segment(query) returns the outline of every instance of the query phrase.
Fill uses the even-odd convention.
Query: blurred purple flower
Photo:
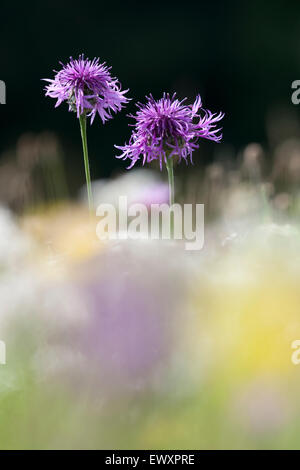
[[[111,112],[116,112],[121,110],[123,104],[128,103],[128,99],[124,95],[128,90],[121,91],[121,86],[116,78],[111,77],[110,70],[104,63],[100,64],[98,59],[94,58],[92,61],[82,55],[75,61],[71,56],[69,63],[65,65],[61,63],[63,67],[60,71],[56,72],[54,79],[43,79],[51,84],[45,87],[46,95],[57,99],[56,107],[60,105],[63,101],[67,101],[69,105],[69,111],[75,111],[78,117],[85,112],[90,118],[92,123],[98,111],[103,123],[112,117]]]
[[[162,362],[167,348],[167,337],[168,325],[165,314],[161,311],[159,303],[151,298],[151,293],[142,283],[133,287],[129,279],[124,280],[112,289],[110,280],[104,281],[101,285],[97,284],[89,291],[92,314],[90,327],[87,331],[86,351],[90,351],[103,360],[102,367],[109,371],[109,375],[120,381],[129,380],[132,386],[132,381],[148,375],[150,371]]]
[[[136,197],[133,203],[141,203],[150,208],[152,204],[164,204],[168,203],[169,197],[169,190],[168,185],[164,183],[157,182],[148,187],[144,187]]]
[[[103,388],[107,386],[111,394],[116,385],[116,394],[123,390],[140,391],[146,388],[155,387],[156,381],[155,377],[165,374],[171,359],[172,346],[178,320],[178,306],[182,287],[178,280],[178,273],[174,274],[172,267],[163,256],[160,250],[156,251],[155,245],[148,245],[148,249],[125,244],[117,246],[113,251],[105,253],[97,260],[91,261],[82,272],[84,281],[81,285],[82,298],[86,298],[86,304],[89,316],[86,326],[81,331],[81,351],[88,360],[92,374],[95,375],[95,367]]]
[[[197,96],[193,105],[186,105],[182,103],[186,100],[179,101],[176,97],[176,93],[171,97],[165,93],[162,98],[156,102],[151,94],[146,104],[137,103],[138,110],[136,115],[130,115],[136,122],[134,126],[135,128],[127,145],[123,146],[114,146],[124,152],[116,158],[131,159],[130,169],[143,155],[143,164],[151,162],[153,160],[159,160],[161,170],[162,168],[162,162],[175,155],[179,155],[179,160],[183,159],[187,161],[188,157],[192,160],[192,152],[199,146],[197,141],[200,137],[218,142],[222,139],[221,128],[217,128],[217,124],[224,116],[223,112],[214,113],[203,108],[200,95]]]

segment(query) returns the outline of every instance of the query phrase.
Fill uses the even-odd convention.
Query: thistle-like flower
[[[222,139],[221,128],[217,128],[217,124],[225,115],[221,112],[214,114],[210,111],[203,108],[200,95],[197,96],[193,105],[187,105],[183,104],[185,100],[179,101],[174,93],[171,98],[169,94],[164,93],[163,98],[157,101],[155,101],[152,95],[148,96],[146,105],[139,103],[137,104],[138,110],[136,114],[128,116],[135,119],[134,130],[128,144],[124,146],[114,146],[124,152],[116,158],[130,159],[131,163],[128,168],[132,168],[142,155],[144,164],[149,163],[154,160],[159,160],[161,170],[164,161],[168,172],[169,188],[169,201],[170,205],[174,205],[174,183],[173,158],[176,154],[181,162],[181,158],[188,162],[188,157],[192,163],[192,153],[198,146],[198,138],[204,138],[218,142]]]
[[[161,170],[163,162],[167,164],[169,159],[176,155],[187,162],[189,158],[192,163],[192,153],[198,146],[198,139],[203,138],[218,142],[222,139],[221,128],[217,128],[217,123],[225,116],[222,112],[213,114],[211,111],[202,108],[200,95],[198,95],[193,105],[187,105],[183,104],[185,100],[179,101],[176,97],[176,93],[171,97],[165,93],[162,98],[156,102],[151,94],[146,104],[137,103],[138,110],[136,115],[130,115],[136,122],[134,125],[135,128],[127,145],[123,146],[114,146],[124,152],[116,158],[131,159],[130,168],[143,156],[143,164],[148,163],[154,160],[159,160]]]
[[[65,65],[61,63],[63,67],[60,71],[56,72],[54,79],[43,79],[51,84],[45,87],[46,95],[57,99],[55,107],[59,106],[65,100],[69,105],[69,111],[76,111],[78,119],[84,113],[91,118],[91,124],[98,113],[101,118],[103,123],[112,117],[111,112],[121,111],[122,105],[128,103],[128,98],[124,97],[128,90],[121,91],[121,86],[116,78],[111,77],[110,70],[104,63],[100,64],[98,59],[94,58],[92,61],[82,55],[75,61],[71,56],[69,63]]]
[[[110,68],[104,64],[99,64],[99,59],[94,58],[92,61],[82,55],[76,60],[71,57],[68,65],[60,64],[64,67],[56,73],[54,79],[43,79],[51,84],[45,87],[46,95],[57,99],[56,107],[66,100],[69,105],[69,111],[75,111],[79,120],[81,132],[88,197],[90,212],[92,211],[93,205],[87,143],[86,128],[86,123],[87,117],[91,117],[91,124],[98,113],[103,123],[112,117],[112,112],[120,111],[123,105],[129,101],[125,95],[128,90],[121,91],[121,87],[117,79],[112,77],[110,73]]]

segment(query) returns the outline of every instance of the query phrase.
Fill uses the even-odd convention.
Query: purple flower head
[[[57,98],[56,107],[60,105],[63,101],[67,101],[69,105],[69,111],[76,111],[78,119],[81,114],[86,113],[91,119],[92,123],[98,111],[103,123],[112,117],[111,112],[116,112],[121,110],[123,104],[128,103],[128,99],[124,95],[129,90],[121,91],[121,86],[116,78],[111,77],[110,70],[104,63],[100,64],[98,59],[94,58],[92,61],[82,55],[75,61],[71,56],[69,63],[65,65],[61,63],[63,67],[60,71],[56,72],[54,79],[43,79],[51,84],[45,87],[46,95],[53,98]]]
[[[225,116],[222,112],[213,114],[211,111],[202,108],[201,97],[198,95],[193,105],[187,105],[183,104],[185,100],[179,101],[176,97],[175,93],[171,98],[169,94],[164,93],[163,98],[157,101],[150,95],[146,104],[137,103],[138,110],[136,115],[129,115],[135,120],[134,129],[128,144],[124,146],[114,146],[124,152],[116,158],[131,159],[130,168],[143,156],[143,164],[151,162],[153,160],[159,160],[160,164],[160,168],[162,168],[162,162],[174,155],[179,155],[179,162],[182,158],[187,162],[188,157],[192,160],[192,152],[199,147],[197,140],[203,138],[218,142],[222,139],[221,128],[217,128],[217,123]]]

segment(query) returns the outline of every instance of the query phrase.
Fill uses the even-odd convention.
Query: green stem
[[[167,172],[168,172],[169,192],[169,204],[170,206],[174,204],[174,179],[173,162],[173,158],[168,158],[167,156],[166,164]]]
[[[86,124],[86,114],[84,113],[79,116],[81,134],[84,160],[85,172],[87,188],[88,197],[88,201],[90,214],[92,214],[93,210],[93,199],[91,185],[91,181],[89,164],[88,153],[87,141]]]
[[[169,206],[171,207],[174,203],[175,198],[174,193],[174,179],[173,162],[173,158],[168,158],[168,156],[167,155],[166,162],[166,166],[168,174],[169,190]],[[174,214],[172,211],[170,214],[170,232],[172,238],[174,235]]]

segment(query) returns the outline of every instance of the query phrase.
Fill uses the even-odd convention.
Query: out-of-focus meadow
[[[0,364],[0,449],[263,449],[300,448],[300,354],[291,345],[300,335],[300,108],[291,103],[291,82],[300,78],[299,44],[300,18],[299,1],[245,2],[152,2],[146,9],[141,2],[93,2],[88,6],[80,1],[58,3],[48,1],[1,5],[1,81],[5,81],[7,101],[0,109],[0,340],[6,343],[6,364]],[[118,204],[118,196],[127,196],[129,203],[156,203],[168,201],[167,174],[156,166],[126,170],[127,162],[115,159],[114,144],[123,145],[130,135],[126,114],[135,112],[135,103],[150,93],[158,100],[166,90],[191,104],[199,92],[211,112],[224,111],[222,144],[203,142],[193,155],[194,166],[182,163],[175,167],[176,202],[205,204],[205,244],[201,251],[186,251],[181,241],[128,240],[100,241],[96,235],[97,218],[89,218],[78,121],[65,104],[54,110],[54,100],[45,98],[41,78],[53,76],[52,70],[82,53],[108,62],[132,101],[105,126],[99,121],[88,127],[88,141],[95,203]]]
[[[1,205],[0,214],[0,339],[6,342],[7,364],[0,366],[0,448],[144,448],[148,449],[283,448],[298,448],[300,428],[300,367],[292,362],[292,342],[300,338],[300,236],[299,227],[300,203],[300,139],[290,135],[291,122],[269,120],[269,139],[268,144],[250,143],[236,153],[226,145],[219,145],[213,163],[204,166],[198,158],[194,167],[177,167],[177,201],[205,203],[205,246],[200,252],[186,252],[180,242],[141,240],[100,242],[96,236],[96,220],[90,220],[86,205],[84,188],[71,201],[60,141],[54,133],[22,134],[13,150],[2,156],[0,170]],[[155,168],[139,168],[93,184],[95,201],[116,204],[119,195],[127,195],[129,202],[163,202],[167,201],[166,175]],[[288,135],[281,132],[286,124],[289,130]]]

